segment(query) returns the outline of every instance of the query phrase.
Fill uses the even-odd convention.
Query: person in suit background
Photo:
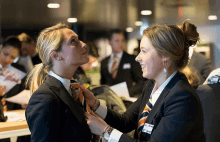
[[[41,58],[40,60],[38,52],[35,46],[35,40],[31,37],[25,33],[20,33],[22,34],[18,35],[19,40],[22,42],[22,56],[20,60],[22,61],[20,61],[21,63],[19,64],[24,64],[25,66],[25,63],[28,69],[28,73],[32,68],[33,70],[33,66],[35,66],[37,64],[41,63]],[[32,62],[32,66],[29,62],[27,62],[30,58]],[[22,60],[23,57],[26,60]]]
[[[215,142],[220,141],[220,106],[219,108],[220,100],[219,90],[220,86],[220,68],[217,68],[211,72],[204,83],[198,87],[196,91],[201,101],[204,115],[204,123],[206,138],[206,142]]]
[[[91,132],[86,122],[83,111],[82,104],[77,103],[77,94],[72,94],[70,85],[70,81],[74,73],[79,66],[89,61],[87,52],[86,48],[86,44],[79,40],[77,34],[75,33],[64,24],[57,24],[57,25],[44,29],[40,34],[37,41],[37,47],[42,63],[36,65],[35,67],[29,75],[28,83],[30,79],[30,90],[32,95],[27,106],[25,114],[28,125],[31,132],[31,142],[47,141],[48,142],[68,142],[73,141],[90,142],[91,138]]]
[[[194,71],[198,74],[200,81],[199,85],[204,83],[205,80],[208,76],[212,70],[212,65],[211,60],[204,55],[193,50],[192,46],[190,49],[190,60],[188,66]]]
[[[98,116],[93,113],[92,114],[84,113],[87,118],[87,122],[91,129],[92,133],[100,135],[107,141],[122,142],[135,142],[139,141],[158,142],[205,142],[202,107],[194,88],[190,85],[185,75],[179,72],[179,70],[185,67],[188,62],[188,53],[190,45],[195,45],[199,37],[196,26],[186,21],[180,28],[175,25],[165,25],[167,24],[153,26],[148,28],[144,31],[144,35],[141,41],[140,52],[136,59],[140,64],[142,68],[143,76],[144,77],[149,79],[144,87],[142,95],[129,107],[125,113],[121,114],[115,112],[107,108],[95,98],[93,94],[86,89],[83,89],[84,95],[88,102],[89,106],[93,106],[95,102],[95,112]],[[125,133],[132,131],[135,129],[134,138],[128,137]]]
[[[113,85],[126,81],[130,96],[140,96],[144,82],[144,78],[141,75],[141,69],[140,65],[136,62],[135,61],[135,56],[133,55],[129,55],[127,52],[123,51],[124,43],[125,41],[124,36],[122,31],[115,29],[117,30],[112,30],[109,36],[109,43],[111,46],[112,50],[112,54],[101,61],[101,78],[100,83],[103,84],[109,85]]]
[[[13,36],[8,36],[10,37],[7,37],[2,46],[0,50],[0,69],[2,70],[6,69],[10,66],[12,66],[17,69],[25,73],[26,72],[24,67],[23,66],[12,62],[20,55],[21,51],[21,43],[17,37]],[[6,93],[0,92],[2,99],[11,97],[21,92],[21,91],[25,89],[25,78],[26,80],[25,76],[21,81],[21,83],[19,83]],[[11,110],[22,109],[22,106],[18,104],[5,101],[5,111],[7,110]],[[10,142],[10,141],[9,137],[8,139],[1,139],[0,142]],[[2,81],[3,83],[4,81],[5,80],[0,80],[0,85]],[[4,88],[6,91],[6,86]],[[2,89],[1,91],[3,91]]]

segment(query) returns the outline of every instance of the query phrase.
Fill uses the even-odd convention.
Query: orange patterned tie
[[[113,57],[113,63],[111,71],[112,77],[113,79],[117,76],[118,64],[117,58],[115,54]]]
[[[149,114],[153,107],[152,103],[152,99],[150,98],[143,111],[141,115],[139,120],[137,129],[138,135],[139,139],[140,138],[142,130],[144,126],[145,121],[146,121]]]
[[[85,111],[89,113],[90,115],[90,108],[87,104],[86,99],[84,98],[82,90],[80,89],[80,85],[76,83],[76,81],[75,80],[71,80],[71,84],[70,85],[72,89],[79,89],[79,95],[78,99],[82,105],[84,110]],[[74,91],[73,94],[74,96]]]

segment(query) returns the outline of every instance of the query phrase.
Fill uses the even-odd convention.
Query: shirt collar
[[[154,94],[151,94],[152,100],[152,105],[154,105],[162,92],[166,86],[174,76],[177,72],[178,71],[176,71],[172,73],[169,77],[157,90]],[[155,89],[155,85],[152,91],[152,93],[154,89]]]
[[[115,54],[118,60],[121,59],[122,55],[123,55],[123,51]],[[111,57],[112,59],[114,55],[114,54],[112,52]]]
[[[57,79],[63,84],[67,91],[69,91],[70,85],[70,80],[65,78],[63,78],[59,76],[52,71],[50,71],[49,74],[50,75],[56,78]]]

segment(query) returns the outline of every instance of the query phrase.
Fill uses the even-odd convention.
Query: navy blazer
[[[219,142],[220,140],[220,106],[219,108],[220,101],[220,97],[219,92],[220,84],[208,84],[204,85],[201,85],[198,87],[196,91],[201,101],[203,109],[204,117],[204,123],[206,138],[206,142]]]
[[[110,74],[108,68],[108,64],[110,57],[110,56],[106,58],[101,61],[101,78],[100,82],[101,84],[110,85],[110,86],[113,85],[126,81],[130,96],[139,96],[142,92],[140,91],[142,91],[145,79],[142,77],[142,73],[140,64],[139,63],[135,61],[135,56],[133,55],[129,55],[129,54],[125,52],[124,51],[120,62],[118,68],[117,75],[113,80],[111,73]],[[124,64],[125,65],[128,64],[130,65],[130,68],[124,68]],[[132,84],[135,82],[135,85]]]
[[[42,85],[35,91],[31,97],[25,112],[26,118],[29,128],[31,132],[31,142],[89,142],[91,138],[91,132],[87,123],[85,119],[83,110],[79,103],[75,102],[63,85],[60,81],[53,77],[49,75],[46,78],[46,79]]]
[[[119,142],[135,142],[139,141],[158,142],[205,142],[205,137],[203,129],[203,118],[202,107],[198,97],[195,91],[188,82],[184,74],[178,72],[171,80],[164,89],[159,97],[150,113],[147,118],[146,123],[154,125],[151,135],[148,135],[148,138],[142,138],[138,139],[137,134],[137,125],[141,114],[145,106],[148,101],[155,83],[151,80],[148,81],[145,86],[142,94],[128,109],[125,113],[119,114],[109,109],[108,110],[105,120],[109,125],[115,128],[124,133],[127,133],[135,129],[134,139],[124,134],[120,138]]]

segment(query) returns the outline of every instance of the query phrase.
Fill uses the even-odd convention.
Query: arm
[[[60,134],[60,121],[59,104],[58,100],[56,100],[50,96],[49,95],[51,94],[38,94],[32,97],[30,101],[26,110],[26,118],[29,128],[31,132],[31,141],[34,142],[57,142],[59,141],[58,137]]]

